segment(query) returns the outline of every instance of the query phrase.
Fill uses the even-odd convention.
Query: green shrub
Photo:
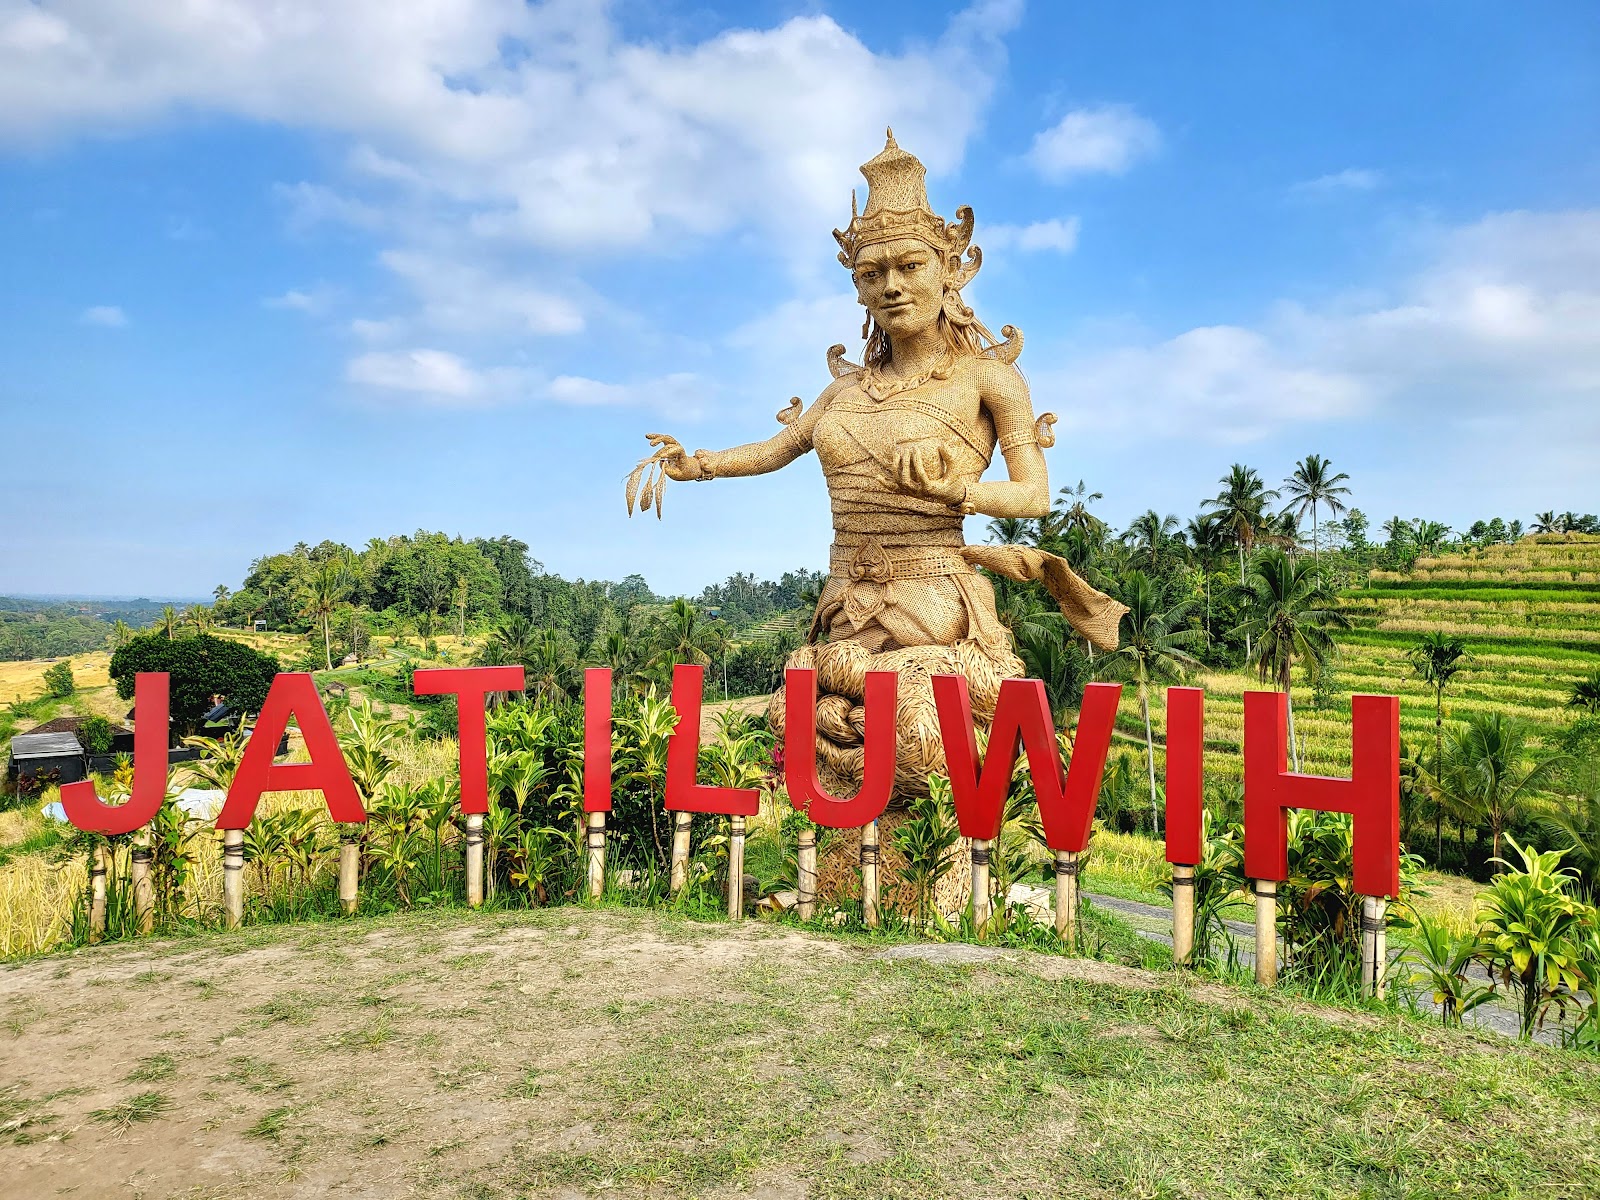
[[[92,714],[81,722],[78,733],[80,741],[85,751],[92,755],[103,755],[109,753],[112,747],[116,730],[114,725],[104,717]]]
[[[71,697],[76,689],[70,662],[64,660],[47,669],[43,676],[47,696],[62,699]]]
[[[278,659],[243,644],[203,633],[171,640],[157,633],[135,637],[113,654],[109,673],[123,699],[133,698],[136,673],[164,672],[170,675],[170,707],[172,720],[184,732],[194,732],[202,716],[213,706],[212,695],[220,694],[239,709],[258,711],[279,668]]]

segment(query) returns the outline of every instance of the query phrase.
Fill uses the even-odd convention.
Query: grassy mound
[[[961,946],[894,946],[750,922],[732,928],[638,910],[561,910],[471,915],[443,912],[99,948],[0,969],[0,1129],[10,1195],[123,1188],[149,1195],[441,1195],[880,1197],[1580,1195],[1600,1171],[1600,1064],[1590,1058],[1448,1031],[1392,1014],[1325,1008],[1112,964]]]

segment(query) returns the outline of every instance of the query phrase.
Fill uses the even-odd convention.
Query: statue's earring
[[[942,311],[946,317],[952,324],[963,327],[970,325],[975,320],[973,311],[964,304],[958,290],[950,289],[945,292],[942,305]]]

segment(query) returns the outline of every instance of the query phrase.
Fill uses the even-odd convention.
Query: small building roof
[[[14,737],[10,741],[11,755],[16,760],[82,756],[84,751],[77,738],[71,733],[59,732],[22,734]]]

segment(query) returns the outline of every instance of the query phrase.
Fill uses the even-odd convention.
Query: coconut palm
[[[1081,478],[1076,487],[1064,486],[1058,490],[1058,499],[1054,507],[1059,531],[1064,534],[1074,528],[1092,540],[1098,540],[1104,536],[1106,524],[1090,512],[1088,506],[1104,497],[1100,492],[1087,493],[1086,485]]]
[[[1350,488],[1341,485],[1350,479],[1346,473],[1333,473],[1328,459],[1312,453],[1296,464],[1294,472],[1285,480],[1284,488],[1288,501],[1286,508],[1303,516],[1308,508],[1311,512],[1314,560],[1319,558],[1318,532],[1320,507],[1327,506],[1331,517],[1337,517],[1346,507],[1340,497],[1350,495]]]
[[[1565,761],[1562,755],[1536,755],[1528,745],[1528,729],[1522,722],[1501,712],[1488,711],[1470,714],[1466,721],[1447,732],[1442,773],[1433,781],[1440,800],[1452,807],[1460,818],[1489,825],[1495,861],[1499,859],[1503,832],[1558,765]]]
[[[302,613],[320,622],[324,636],[326,668],[331,671],[331,616],[350,591],[354,582],[346,560],[342,557],[331,557],[320,562],[305,584],[302,599]]]
[[[1256,470],[1235,462],[1231,467],[1228,475],[1222,478],[1223,490],[1214,499],[1203,502],[1202,507],[1211,509],[1228,535],[1238,548],[1240,581],[1246,577],[1245,558],[1266,521],[1265,512],[1269,503],[1278,498],[1277,490],[1267,489]],[[1247,633],[1247,654],[1251,651]]]
[[[1535,514],[1532,532],[1536,534],[1545,534],[1560,533],[1565,531],[1565,526],[1561,516],[1552,511]]]
[[[1149,694],[1152,684],[1179,680],[1201,665],[1187,649],[1203,637],[1202,631],[1184,627],[1195,603],[1191,598],[1169,604],[1162,588],[1141,571],[1133,570],[1124,577],[1121,599],[1129,610],[1123,617],[1124,631],[1119,648],[1102,659],[1101,673],[1103,678],[1125,680],[1135,684],[1146,731],[1147,761],[1153,821],[1158,833],[1160,825],[1153,751],[1153,736],[1149,710]]]
[[[1572,806],[1557,811],[1554,815],[1537,819],[1537,825],[1555,848],[1563,851],[1567,860],[1583,877],[1591,889],[1600,888],[1600,789],[1571,801]]]
[[[1003,517],[991,521],[987,527],[989,536],[992,542],[1009,545],[1030,544],[1034,530],[1033,523],[1025,518]]]
[[[1600,713],[1600,669],[1573,683],[1566,706],[1580,708],[1592,715]]]
[[[673,600],[663,635],[663,653],[672,664],[704,664],[710,661],[717,644],[718,632],[713,623],[702,620],[699,610],[693,603],[680,597]]]
[[[1063,729],[1082,698],[1086,665],[1080,652],[1067,641],[1059,613],[1041,615],[1017,625],[1014,635],[1018,657],[1023,661],[1029,677],[1043,681],[1056,727]]]
[[[1120,539],[1132,549],[1130,560],[1151,575],[1157,572],[1164,556],[1184,549],[1183,536],[1179,529],[1178,518],[1174,515],[1160,516],[1153,508],[1134,519]]]
[[[1208,642],[1211,636],[1211,579],[1226,553],[1226,532],[1219,517],[1212,513],[1203,513],[1190,519],[1185,528],[1185,536],[1190,548],[1191,557],[1202,573],[1205,602],[1205,629]]]
[[[1297,772],[1301,763],[1295,730],[1291,690],[1292,669],[1297,660],[1317,675],[1335,648],[1329,629],[1350,627],[1350,619],[1335,607],[1335,597],[1312,565],[1292,558],[1275,548],[1268,548],[1257,557],[1244,588],[1252,615],[1239,629],[1256,639],[1249,659],[1256,665],[1259,678],[1290,696],[1288,707],[1290,744]]]
[[[1433,630],[1408,652],[1413,669],[1420,678],[1434,689],[1436,702],[1434,775],[1442,773],[1443,751],[1442,697],[1449,682],[1472,660],[1462,638]],[[1443,806],[1436,809],[1436,866],[1442,857],[1442,826]]]
[[[176,635],[176,630],[179,623],[179,617],[175,608],[171,605],[165,605],[159,623],[168,640],[174,639]]]

